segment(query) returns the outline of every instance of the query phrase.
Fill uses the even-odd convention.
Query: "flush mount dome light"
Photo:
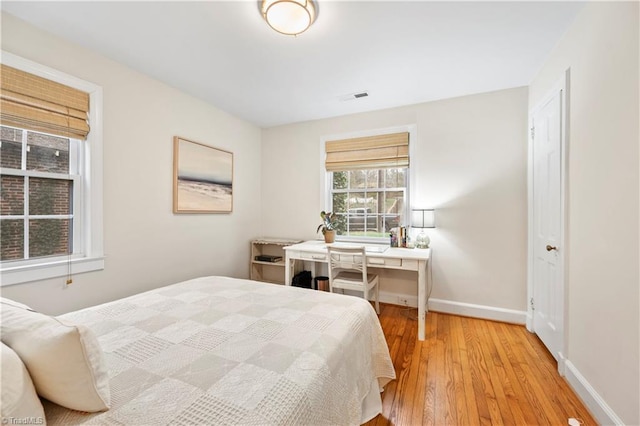
[[[271,28],[280,33],[287,35],[297,35],[307,30],[314,21],[317,15],[316,6],[312,0],[262,0],[261,11],[264,18]]]

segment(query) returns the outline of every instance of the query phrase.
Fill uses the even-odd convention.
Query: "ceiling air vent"
[[[345,95],[341,96],[340,97],[339,99],[344,102],[344,101],[348,101],[367,97],[369,96],[368,91],[360,91],[362,92],[358,92]]]

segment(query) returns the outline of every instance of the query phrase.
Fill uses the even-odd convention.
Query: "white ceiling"
[[[310,29],[296,38],[279,34],[269,28],[260,15],[257,1],[203,2],[1,2],[2,10],[205,100],[234,115],[264,127],[411,104],[526,85],[530,82],[552,49],[584,4],[576,2],[473,2],[319,1],[319,17]],[[339,99],[344,95],[367,90],[370,97],[345,102]]]

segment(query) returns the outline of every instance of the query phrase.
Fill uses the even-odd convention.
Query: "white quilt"
[[[304,289],[222,277],[204,277],[161,288],[113,302],[67,314],[60,317],[90,326],[99,337],[109,367],[112,407],[109,411],[89,414],[72,411],[44,401],[47,424],[170,425],[276,424],[281,425],[334,425],[359,424],[376,413],[363,413],[363,401],[379,400],[379,388],[396,377],[387,346],[377,315],[369,303],[360,298]]]

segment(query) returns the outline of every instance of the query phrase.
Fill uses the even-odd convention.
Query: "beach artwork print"
[[[176,136],[174,140],[174,192],[173,209],[174,213],[227,213],[232,211],[233,187],[233,153],[181,138]]]

